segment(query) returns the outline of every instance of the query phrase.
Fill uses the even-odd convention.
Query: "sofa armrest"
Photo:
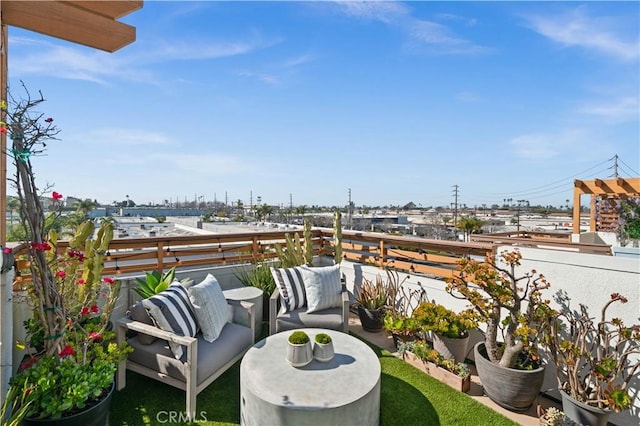
[[[129,319],[125,317],[117,321],[118,333],[118,341],[124,341],[124,332],[127,330],[135,331],[156,337],[157,338],[188,346],[197,340],[196,338],[187,336],[180,336],[171,332],[166,331],[152,325],[147,324]]]
[[[349,295],[348,291],[344,285],[341,293],[342,303],[343,330],[343,332],[349,334],[349,309],[350,305],[349,300]]]
[[[280,294],[278,286],[276,286],[274,290],[269,299],[269,335],[272,335],[276,333],[276,319],[279,308]]]

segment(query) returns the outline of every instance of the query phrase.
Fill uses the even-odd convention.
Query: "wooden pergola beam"
[[[8,1],[4,0],[2,7],[2,24],[14,26],[109,52],[113,52],[135,41],[136,35],[136,28],[114,20],[142,7],[142,1]]]
[[[594,232],[596,227],[595,214],[595,197],[599,195],[618,196],[640,196],[640,178],[624,178],[619,177],[610,179],[595,179],[590,181],[576,180],[574,182],[573,227],[573,234],[580,234],[580,197],[584,194],[591,194],[590,211],[590,230]]]

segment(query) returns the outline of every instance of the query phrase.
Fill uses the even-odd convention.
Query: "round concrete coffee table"
[[[325,363],[314,360],[303,368],[295,368],[286,361],[286,349],[291,331],[280,332],[262,340],[249,349],[242,360],[240,370],[241,424],[246,426],[261,425],[332,425],[379,425],[381,368],[379,361],[373,350],[361,341],[347,334],[331,330],[315,329],[301,329],[307,333],[312,341],[317,333],[324,332],[332,337],[335,355],[331,361]]]

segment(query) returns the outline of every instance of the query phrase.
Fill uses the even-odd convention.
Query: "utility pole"
[[[250,211],[254,210],[253,209],[253,201],[252,190],[250,190]]]
[[[618,178],[618,156],[616,153],[613,158],[614,162],[614,164],[613,169],[614,167],[614,172],[613,176],[614,178]]]
[[[287,223],[290,223],[290,220],[293,213],[292,192],[291,194],[290,192],[289,197],[289,215],[287,221]]]
[[[452,192],[453,192],[454,199],[453,208],[453,223],[454,229],[457,224],[458,205],[459,189],[459,185],[456,184],[452,186],[454,188]]]
[[[353,229],[352,220],[352,205],[351,192],[351,188],[348,188],[348,219],[349,229],[351,230]]]

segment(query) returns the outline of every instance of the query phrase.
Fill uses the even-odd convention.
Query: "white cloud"
[[[593,103],[584,105],[577,110],[580,113],[598,117],[617,122],[632,121],[637,121],[640,108],[638,97],[630,96],[625,96],[606,103]]]
[[[531,133],[518,136],[509,141],[509,145],[513,148],[517,157],[532,160],[544,160],[551,159],[566,154],[571,154],[573,150],[585,149],[588,142],[585,138],[585,133],[580,130],[567,130],[555,133]]]
[[[175,148],[178,143],[164,133],[149,131],[141,129],[113,128],[95,129],[86,134],[80,136],[81,139],[92,144],[109,146],[116,145],[128,145],[126,146],[137,145],[170,146]]]
[[[400,3],[391,1],[348,1],[336,1],[335,3],[345,15],[367,20],[378,21],[388,24],[394,23],[398,20],[406,17],[410,14],[406,6]]]
[[[343,14],[361,19],[381,22],[406,33],[411,41],[411,48],[418,51],[435,54],[447,54],[462,55],[490,53],[492,49],[478,45],[471,41],[458,36],[450,27],[432,21],[417,19],[411,15],[411,10],[403,4],[395,2],[388,2],[372,1],[368,2],[350,1],[337,1],[336,3]],[[436,15],[439,19],[448,20],[452,22],[460,22],[467,26],[475,25],[477,20],[445,14]]]
[[[587,7],[578,7],[563,14],[555,14],[548,16],[530,16],[526,17],[529,27],[540,34],[564,46],[571,47],[579,47],[596,51],[609,56],[616,57],[623,60],[636,60],[640,55],[640,42],[637,37],[637,31],[634,32],[635,40],[625,40],[616,28],[618,24],[614,18],[587,16]]]

